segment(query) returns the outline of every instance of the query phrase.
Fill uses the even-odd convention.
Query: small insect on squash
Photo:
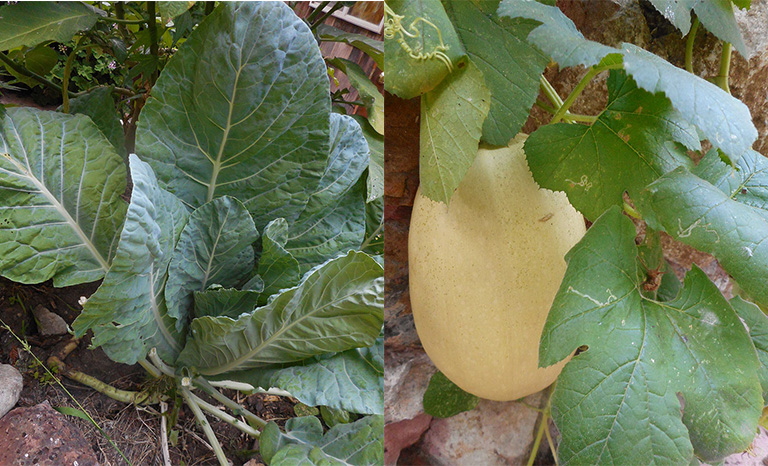
[[[514,139],[509,147],[480,151],[448,205],[432,201],[417,193],[410,225],[409,248],[410,296],[416,328],[424,348],[438,369],[461,388],[480,397],[496,400],[514,400],[536,392],[551,384],[559,374],[565,362],[545,368],[538,368],[539,341],[547,315],[566,269],[564,255],[586,233],[583,218],[568,202],[564,193],[540,189],[529,171],[523,150],[525,135],[520,134]]]

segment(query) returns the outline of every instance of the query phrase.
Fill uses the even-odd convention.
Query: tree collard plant
[[[135,153],[127,160],[132,186],[129,203],[122,200],[129,174],[118,151],[87,116],[18,108],[4,109],[0,131],[0,273],[23,284],[51,280],[58,287],[104,279],[99,289],[87,300],[72,327],[78,337],[92,329],[94,343],[116,362],[141,364],[154,376],[166,379],[196,415],[222,464],[228,463],[205,415],[221,419],[258,438],[268,464],[379,464],[382,460],[383,410],[382,377],[383,266],[376,250],[369,249],[366,201],[372,199],[368,182],[369,149],[360,127],[352,117],[331,113],[326,68],[310,30],[283,2],[222,3],[198,27],[164,68],[139,119]],[[284,429],[264,421],[220,393],[216,387],[252,392],[266,389],[292,395],[307,405],[323,405],[325,412],[358,414],[324,432],[317,417],[291,419]],[[194,393],[201,390],[248,422],[243,422]]]
[[[594,224],[565,257],[568,267],[541,334],[538,363],[541,368],[562,361],[581,348],[560,373],[551,398],[551,413],[562,435],[558,456],[560,464],[692,464],[717,462],[730,454],[745,450],[754,439],[768,392],[764,330],[768,320],[760,308],[768,305],[765,283],[768,273],[765,172],[768,161],[750,148],[758,136],[746,105],[729,95],[728,74],[732,46],[744,56],[745,48],[734,18],[734,7],[748,7],[750,2],[650,2],[687,37],[686,71],[628,42],[616,48],[587,40],[558,8],[545,2],[510,0],[389,2],[385,49],[400,72],[387,74],[386,89],[404,97],[421,96],[421,193],[427,197],[447,203],[473,161],[479,142],[504,146],[520,130],[534,104],[552,113],[552,120],[528,136],[524,148],[533,177],[542,188],[566,192],[571,204]],[[681,285],[665,261],[658,232],[713,255],[733,278],[741,295],[728,301],[702,271],[694,266]],[[691,73],[693,41],[700,23],[724,41],[720,75],[710,82]],[[594,76],[607,71],[608,104],[598,115],[576,115],[568,110]],[[568,97],[562,100],[541,74],[550,58],[561,67],[585,66],[587,71]],[[435,390],[456,391],[440,379],[425,400],[427,411],[457,412],[442,406]],[[636,229],[628,216],[646,224],[645,240],[635,245]],[[473,405],[454,393],[464,409]],[[536,101],[541,89],[550,102]],[[702,140],[714,147],[704,155]],[[498,47],[487,47],[493,36]]]

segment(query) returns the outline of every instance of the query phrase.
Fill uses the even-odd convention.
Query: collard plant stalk
[[[683,464],[716,463],[732,453],[746,450],[754,438],[768,394],[765,342],[768,266],[765,173],[768,161],[751,148],[758,135],[747,107],[728,93],[728,73],[732,46],[745,57],[747,52],[733,16],[735,7],[746,8],[750,2],[650,2],[687,37],[686,71],[628,42],[616,48],[587,40],[558,8],[544,2],[513,0],[389,2],[385,49],[399,73],[388,73],[387,89],[407,99],[421,94],[421,191],[426,197],[447,203],[475,157],[479,142],[504,146],[520,130],[534,104],[552,113],[552,120],[528,136],[524,147],[530,170],[540,187],[566,192],[572,205],[594,224],[566,257],[568,267],[540,338],[539,365],[545,367],[567,358],[581,347],[559,376],[551,400],[551,413],[562,435],[557,457],[562,464]],[[741,296],[728,301],[702,271],[695,266],[680,284],[663,257],[659,232],[714,256],[735,281]],[[692,74],[693,41],[700,23],[724,42],[720,74],[710,82]],[[426,409],[450,415],[473,407],[476,401],[439,376],[425,395]],[[589,82],[607,71],[608,103],[598,115],[575,115],[568,110]],[[551,58],[561,67],[585,66],[588,72],[563,100],[541,74]],[[635,245],[636,230],[629,216],[646,223],[645,241]],[[701,141],[706,140],[713,148],[704,155]],[[457,400],[453,406],[439,406],[447,398]],[[540,89],[550,102],[537,101]]]
[[[138,122],[136,149],[125,166],[122,157],[88,117],[20,108],[5,109],[0,126],[0,265],[1,275],[24,284],[51,280],[58,287],[104,279],[99,289],[87,300],[72,327],[78,337],[93,330],[92,344],[102,348],[113,361],[144,366],[154,376],[165,379],[193,411],[223,465],[228,463],[205,416],[215,416],[260,439],[261,455],[270,464],[377,464],[382,462],[383,274],[380,253],[366,234],[379,228],[367,205],[380,197],[369,195],[369,149],[359,125],[351,117],[331,113],[326,68],[310,29],[282,1],[220,4],[199,26],[163,69]],[[217,388],[288,393],[307,405],[322,406],[331,429],[326,431],[317,416],[289,419],[284,429],[264,421],[220,393]],[[203,400],[201,392],[212,397],[232,414]],[[129,202],[123,201],[129,170],[132,188]]]

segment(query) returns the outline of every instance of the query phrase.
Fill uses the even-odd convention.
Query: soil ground
[[[160,417],[157,406],[142,407],[121,403],[64,377],[59,378],[61,386],[49,375],[37,360],[45,362],[51,354],[59,352],[71,339],[70,335],[43,337],[39,335],[32,311],[39,303],[58,314],[70,325],[80,312],[79,297],[93,294],[99,283],[63,288],[54,288],[48,283],[37,285],[23,285],[0,278],[0,319],[21,339],[29,343],[31,354],[6,328],[0,328],[0,363],[13,365],[24,375],[24,388],[17,407],[33,406],[46,400],[54,407],[78,408],[76,401],[88,412],[133,465],[162,465]],[[123,390],[140,390],[151,381],[140,366],[129,366],[112,362],[100,349],[89,349],[90,335],[84,338],[65,361],[71,367]],[[202,465],[218,464],[206,443],[204,434],[196,427],[193,414],[183,406],[174,429],[178,434],[178,440],[170,445],[171,464]],[[256,442],[229,425],[209,419],[228,457],[238,466],[253,458],[260,463]],[[282,426],[288,418],[293,417],[295,400],[269,395],[256,394],[238,399],[245,407],[264,419],[273,420]],[[118,451],[100,431],[88,421],[69,415],[67,419],[78,427],[92,447],[102,465],[106,466],[127,464]],[[227,396],[234,397],[235,393],[230,391]]]

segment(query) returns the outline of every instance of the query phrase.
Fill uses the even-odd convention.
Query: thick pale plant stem
[[[152,348],[147,355],[155,367],[163,373],[172,377],[176,377],[175,371],[161,360],[157,352],[156,348]]]
[[[722,46],[722,50],[719,73],[715,80],[717,85],[730,94],[729,83],[729,76],[732,51],[732,43],[724,42]]]
[[[262,428],[266,426],[267,422],[249,411],[234,401],[220,393],[219,391],[205,380],[200,378],[194,380],[195,385],[202,389],[237,415],[242,415],[251,424]]]
[[[259,438],[260,432],[249,425],[245,423],[203,400],[190,392],[193,401],[202,409],[221,420],[231,425],[241,431],[255,438]]]
[[[694,73],[692,64],[692,60],[693,48],[696,35],[699,26],[699,22],[698,18],[694,18],[691,28],[687,37],[686,43],[685,58],[685,69],[689,72],[693,74]]]
[[[182,386],[180,388],[180,392],[186,403],[192,411],[210,443],[215,455],[221,466],[228,466],[229,463],[213,430],[205,415],[198,404],[194,400],[189,388]]]

